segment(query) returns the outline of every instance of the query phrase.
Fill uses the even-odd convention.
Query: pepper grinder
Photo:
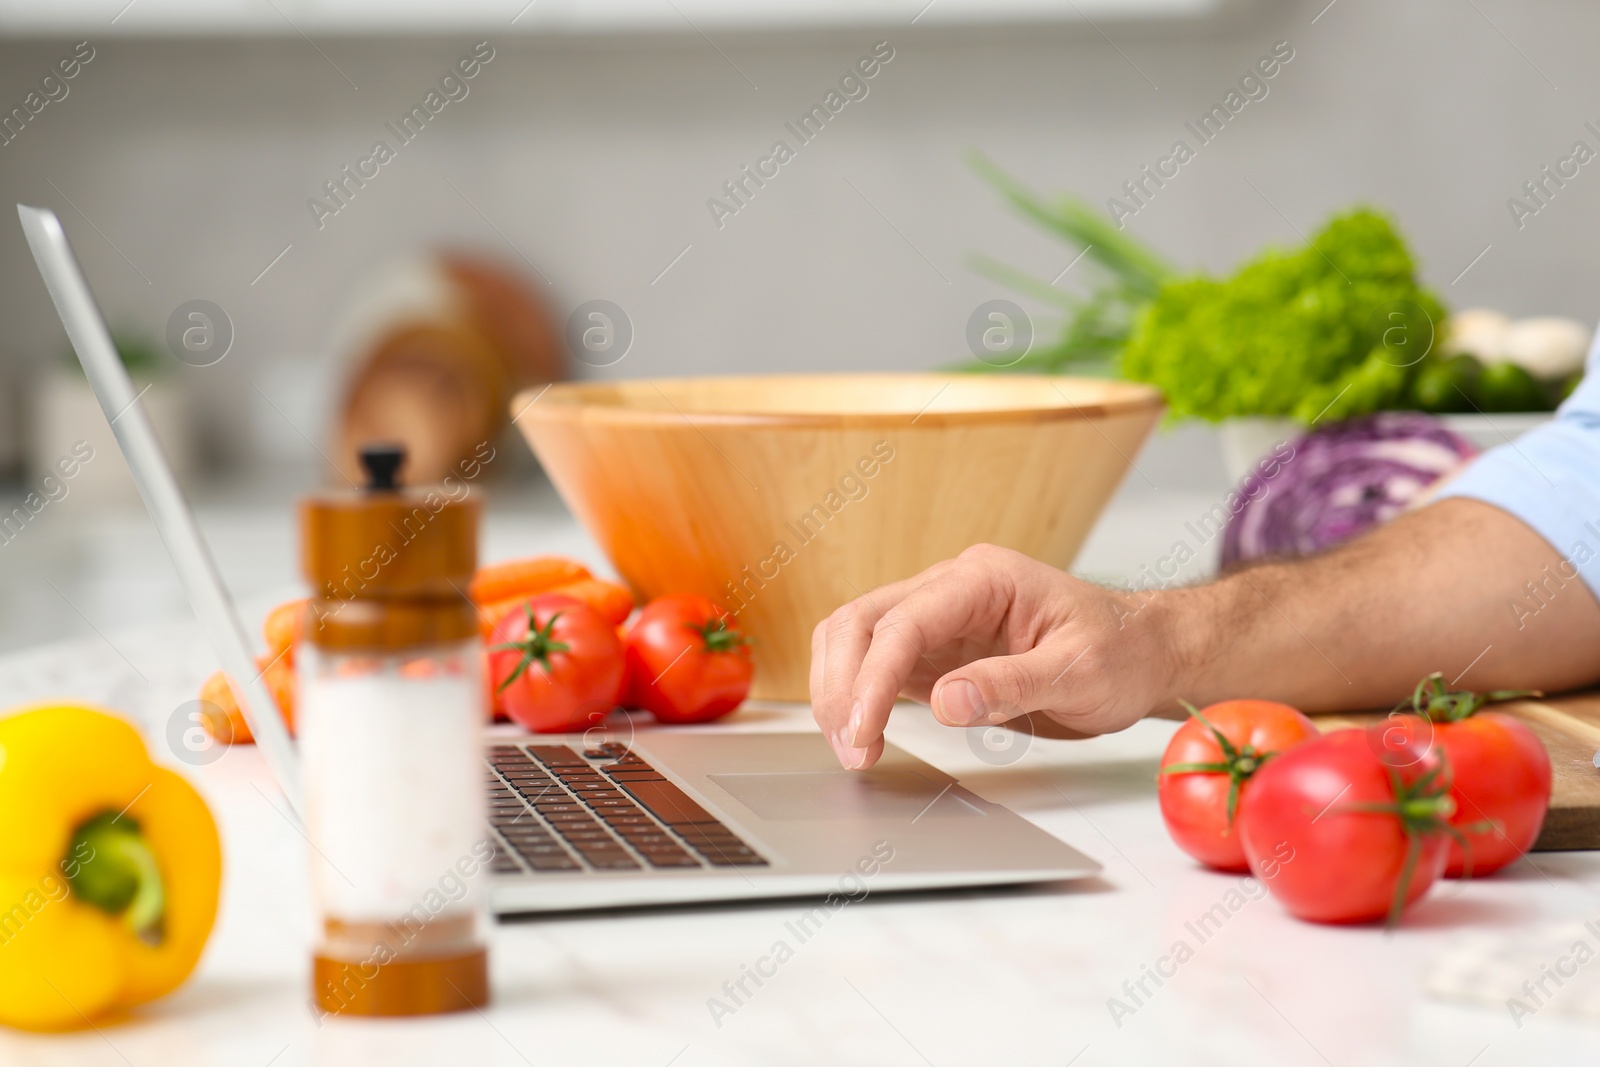
[[[487,839],[482,731],[488,713],[475,611],[463,592],[475,569],[479,507],[463,486],[407,489],[398,482],[405,455],[399,446],[377,445],[360,450],[368,484],[360,490],[311,495],[300,503],[303,573],[312,586],[305,642],[296,660],[306,818],[320,939],[313,956],[313,1005],[320,1014],[419,1015],[478,1007],[488,1002],[485,884],[494,849]]]

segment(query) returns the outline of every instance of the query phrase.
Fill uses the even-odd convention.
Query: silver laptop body
[[[890,744],[871,772],[844,771],[819,733],[736,732],[721,726],[648,728],[621,712],[586,735],[530,735],[504,727],[491,730],[485,767],[494,845],[490,904],[500,914],[784,897],[820,897],[827,907],[874,892],[1045,882],[1082,877],[1099,871],[1099,865],[1007,809],[976,796],[952,777]],[[203,628],[230,678],[264,757],[292,806],[299,805],[299,768],[293,742],[255,667],[249,639],[126,373],[57,217],[49,210],[18,205],[23,229],[52,298]]]

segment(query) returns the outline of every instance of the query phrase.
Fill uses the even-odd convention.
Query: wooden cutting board
[[[1552,699],[1515,701],[1492,706],[1494,710],[1512,715],[1527,724],[1544,744],[1552,763],[1552,802],[1534,851],[1600,849],[1600,771],[1593,762],[1596,751],[1600,749],[1600,692]],[[1318,715],[1312,717],[1323,731],[1352,726],[1363,726],[1386,717],[1378,713],[1353,715]]]

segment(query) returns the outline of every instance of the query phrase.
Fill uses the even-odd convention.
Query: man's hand
[[[874,591],[840,608],[814,630],[810,685],[815,717],[847,768],[866,769],[880,757],[889,712],[898,694],[931,703],[937,719],[951,726],[987,725],[1033,712],[1070,731],[1088,735],[1123,729],[1141,716],[1173,710],[1179,696],[1199,705],[1236,696],[1280,700],[1308,712],[1393,707],[1424,675],[1441,670],[1450,684],[1480,690],[1536,688],[1554,692],[1600,682],[1600,603],[1561,555],[1521,520],[1474,499],[1448,499],[1406,515],[1333,551],[1309,558],[1257,564],[1201,586],[1122,593],[1095,586],[1009,550],[979,545],[912,578]]]
[[[1160,633],[1161,610],[1146,597],[1109,591],[1007,549],[981,544],[910,579],[875,590],[838,610],[814,630],[810,686],[815,717],[846,768],[866,769],[882,755],[884,729],[895,700],[902,694],[932,704],[935,716],[949,726],[996,724],[1038,710],[1071,730],[1089,734],[1120,730],[1172,698],[1175,644]]]

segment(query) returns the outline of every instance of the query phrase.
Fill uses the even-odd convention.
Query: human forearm
[[[1172,694],[1199,704],[1243,694],[1282,700],[1310,711],[1385,706],[1404,696],[1421,676],[1436,670],[1465,687],[1567,689],[1600,680],[1600,605],[1556,550],[1514,516],[1476,500],[1451,499],[1426,507],[1323,557],[1247,568],[1211,584],[1164,594],[1160,619],[1180,661]],[[1530,598],[1525,582],[1539,587],[1539,599]]]
[[[846,768],[865,769],[883,752],[883,731],[898,695],[930,702],[939,721],[959,728],[1028,719],[1030,729],[1061,737],[1122,730],[1146,715],[1179,712],[1183,700],[1199,705],[1236,697],[1278,699],[1311,712],[1390,706],[1433,670],[1466,687],[1566,689],[1600,680],[1600,604],[1548,543],[1511,514],[1474,500],[1456,499],[1435,504],[1321,557],[1255,566],[1199,587],[1126,593],[1093,585],[1007,549],[983,545],[843,606],[814,631],[811,684],[814,715]],[[1550,590],[1519,613],[1513,605],[1527,582],[1550,582]]]

